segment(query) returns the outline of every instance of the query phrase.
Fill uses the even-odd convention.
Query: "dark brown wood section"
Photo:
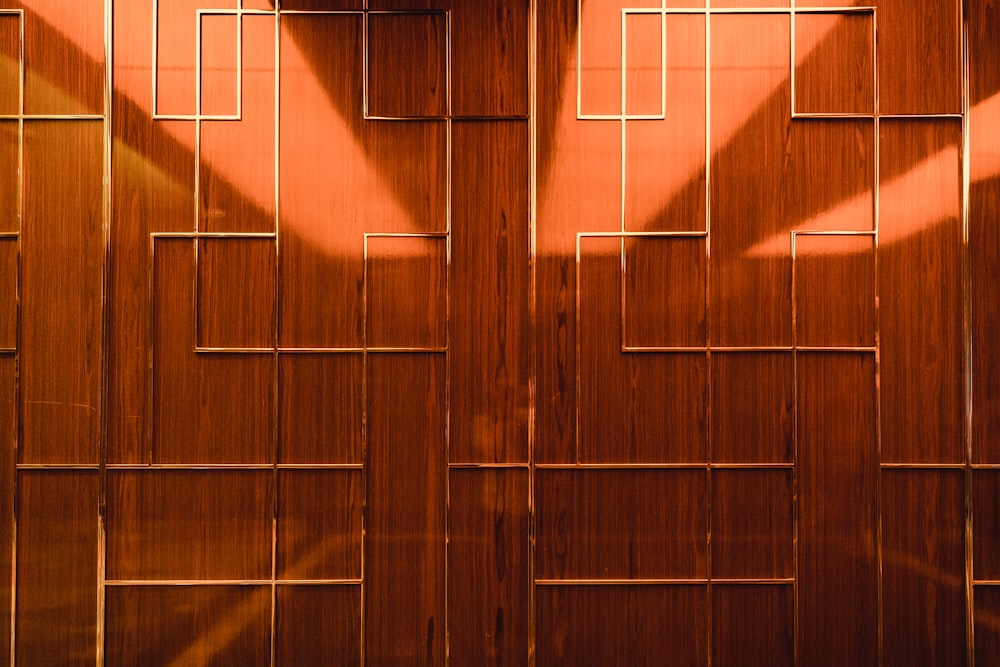
[[[715,665],[993,665],[1000,653],[1000,92],[1000,4],[993,0],[0,0],[0,662],[15,665]]]

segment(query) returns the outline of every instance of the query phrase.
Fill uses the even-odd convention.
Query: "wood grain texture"
[[[361,577],[363,473],[359,470],[280,470],[278,477],[277,555],[277,578],[282,579],[348,579]]]
[[[873,14],[814,14],[804,13],[795,16],[795,40],[797,77],[795,83],[795,113],[830,113],[875,114],[875,95]]]
[[[279,461],[283,463],[361,463],[363,406],[363,362],[361,354],[294,354],[279,355]]]
[[[693,578],[706,576],[707,526],[707,492],[705,471],[691,470],[543,470],[536,471],[536,577],[543,579]]]
[[[711,16],[712,117],[711,144],[714,153],[711,168],[712,293],[709,314],[712,345],[789,345],[791,336],[791,264],[788,255],[780,252],[751,254],[745,251],[756,243],[784,231],[781,217],[786,138],[790,123],[789,44],[788,16],[728,16]],[[748,112],[748,100],[762,100],[761,106]],[[752,141],[739,141],[747,135]]]
[[[529,655],[530,550],[528,505],[529,477],[527,469],[489,470],[451,469],[449,476],[448,616],[449,620],[449,659],[452,664],[501,665],[528,665]]]
[[[798,353],[798,377],[797,464],[798,486],[798,587],[797,624],[798,656],[803,665],[875,665],[878,658],[877,626],[876,481],[878,466],[876,443],[874,355],[865,353]]]
[[[964,461],[963,374],[962,225],[960,221],[960,165],[959,161],[960,121],[882,122],[880,139],[883,170],[902,174],[882,188],[878,277],[880,306],[882,459],[886,462],[958,463]]]
[[[497,123],[462,122],[452,125],[453,174],[449,320],[451,409],[450,414],[450,455],[453,462],[527,462],[530,358],[529,310],[530,290],[527,181],[528,173],[528,126],[521,122]]]
[[[876,327],[875,268],[875,242],[872,236],[820,236],[798,235],[796,241],[794,301],[796,313],[796,344],[800,346],[845,347],[874,347]]]
[[[996,656],[1000,656],[1000,586],[978,586],[974,588],[975,648],[975,665],[993,667],[998,664]]]
[[[450,3],[451,15],[451,97],[452,111],[456,116],[526,116],[528,112],[528,37],[529,2],[525,0],[481,0],[477,2],[454,1]]]
[[[198,240],[197,271],[197,343],[199,347],[234,348],[273,347],[275,340],[276,293],[275,286],[276,257],[275,244],[272,239],[224,238],[203,238]]]
[[[666,658],[672,663],[688,665],[707,664],[707,587],[690,585],[644,586],[615,586],[541,586],[536,588],[537,606],[537,663],[544,665],[601,665],[624,664],[639,666],[662,665]]]
[[[24,204],[21,243],[21,336],[20,395],[22,422],[21,463],[98,463],[100,446],[102,343],[103,329],[102,306],[104,258],[104,237],[102,219],[102,127],[100,122],[27,122],[24,140]]]
[[[889,470],[882,470],[882,584],[884,665],[901,665],[924,663],[961,666],[966,661],[964,490],[963,472],[955,470]]]
[[[16,441],[16,409],[15,396],[16,386],[15,359],[13,355],[0,355],[0,445],[0,487],[6,490],[0,497],[0,573],[0,614],[0,661],[10,662],[10,633],[1,631],[11,628],[11,614],[13,539],[15,525],[14,508],[14,449],[11,445]]]
[[[0,232],[9,233],[19,231],[20,220],[18,171],[19,167],[18,146],[18,125],[16,121],[2,121],[0,125]],[[0,16],[0,28],[4,25]]]
[[[16,640],[15,666],[95,665],[97,656],[96,646],[98,587],[98,508],[100,478],[96,471],[27,471],[18,473],[17,522],[17,614],[14,625]]]
[[[1000,463],[1000,361],[1000,351],[992,342],[993,334],[1000,326],[1000,227],[996,223],[1000,216],[1000,127],[989,109],[995,106],[1000,86],[1000,49],[996,48],[996,35],[1000,33],[1000,12],[995,1],[981,0],[968,5],[969,92],[974,111],[970,119],[969,130],[970,145],[969,240],[971,280],[972,378],[972,419],[973,461],[979,463]]]
[[[110,665],[236,664],[251,666],[264,666],[270,663],[270,588],[266,586],[234,586],[197,585],[193,586],[143,586],[109,587],[106,592],[106,619],[105,660]]]
[[[242,73],[242,115],[239,121],[204,121],[201,125],[199,203],[199,229],[203,231],[234,232],[275,232],[275,131],[274,18],[262,16],[246,16],[242,18],[243,42]],[[232,115],[236,112],[235,17],[204,17],[203,26],[210,18],[227,20],[217,30],[234,43],[228,44],[217,36],[203,32],[203,43],[222,50],[217,69],[220,81],[208,81],[205,77],[210,66],[203,53],[202,112]],[[216,109],[209,105],[208,87],[223,86],[224,92],[214,93]]]
[[[447,69],[449,46],[445,14],[370,14],[367,19],[368,37],[368,114],[376,116],[403,117],[442,117],[450,112]]]
[[[706,244],[704,238],[626,238],[624,292],[625,324],[623,344],[627,346],[675,346],[702,347],[707,345],[706,332],[706,285],[707,269]]]
[[[794,662],[793,637],[793,612],[794,596],[792,587],[785,585],[717,585],[712,586],[712,650],[713,664],[752,667],[792,666]]]
[[[25,112],[33,114],[102,114],[103,108],[105,63],[104,58],[104,3],[100,0],[55,0],[40,5],[27,7],[25,12],[24,41],[25,74],[24,93]]]
[[[273,513],[273,477],[270,471],[134,470],[107,473],[107,578],[120,580],[195,579],[271,579],[271,529]]]
[[[975,579],[1000,580],[1000,505],[1000,472],[993,470],[976,470],[973,475],[972,501],[973,523],[973,553],[974,575]]]
[[[365,661],[374,665],[414,664],[445,665],[445,596],[447,461],[445,382],[445,357],[439,354],[369,354],[367,372],[367,513],[365,551]]]
[[[665,26],[666,56],[664,121],[627,121],[625,131],[625,228],[629,231],[705,231],[705,107],[705,19],[702,15],[668,15]],[[645,69],[641,89],[628,80],[629,113],[635,113],[641,99],[631,100],[634,89],[641,94],[642,112],[659,114],[661,110],[660,22],[658,15],[644,15],[644,26],[654,22],[655,43],[650,35],[647,44],[640,44],[641,51],[650,61]],[[635,36],[628,34],[629,50]],[[651,92],[656,94],[656,100],[647,99]],[[630,52],[628,63],[635,62]]]
[[[443,348],[447,343],[447,286],[448,282],[447,259],[447,240],[442,238],[402,237],[369,237],[367,242],[365,308],[367,346],[389,348]]]
[[[199,17],[194,14],[194,22],[200,25],[200,42],[196,42],[196,48],[200,53],[200,87],[195,105],[200,105],[200,114],[236,116],[239,109],[237,80],[238,76],[238,54],[237,47],[241,21],[235,15],[224,15],[204,14]],[[247,44],[249,51],[266,49],[263,44]],[[270,32],[273,36],[273,21]]]
[[[361,665],[361,586],[278,586],[276,597],[275,635],[274,639],[275,665],[310,665],[336,667]]]
[[[794,419],[793,386],[794,381],[793,360],[791,353],[712,353],[712,461],[728,463],[778,463],[791,462],[793,458],[793,423]]]
[[[717,578],[785,578],[794,576],[793,553],[793,532],[792,473],[786,470],[715,470],[712,475],[712,577]]]
[[[622,353],[621,239],[617,238],[581,238],[579,345],[579,462],[626,463],[688,462],[705,461],[707,446],[707,361],[704,353]]]
[[[961,113],[960,3],[956,0],[919,0],[880,0],[878,4],[879,36],[879,100],[881,113]]]
[[[0,114],[9,115],[18,115],[20,107],[20,87],[19,66],[21,41],[20,36],[20,19],[15,15],[4,14],[0,16],[0,54],[5,60],[4,65],[0,70]]]
[[[159,463],[268,463],[274,459],[274,355],[270,353],[238,354],[201,354],[195,352],[194,245],[190,239],[166,239],[155,242],[153,276],[153,440],[148,457]]]
[[[17,294],[18,272],[18,244],[16,238],[0,239],[0,348],[12,350],[17,347]]]

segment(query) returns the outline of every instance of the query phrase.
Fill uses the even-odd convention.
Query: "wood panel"
[[[192,16],[201,34],[196,34],[196,48],[200,58],[200,64],[196,62],[200,79],[196,85],[196,108],[198,113],[213,116],[237,116],[239,111],[238,94],[238,43],[241,21],[236,15],[204,14]],[[251,43],[248,50],[265,50],[264,45]],[[246,23],[259,23],[254,18]]]
[[[369,354],[367,373],[367,520],[365,530],[365,662],[376,665],[420,662],[429,665],[445,664],[445,595],[447,459],[445,400],[445,358],[439,354],[393,354]]]
[[[1,238],[0,243],[0,349],[12,350],[17,347],[17,308],[18,296],[17,292],[18,282],[18,244],[16,238]]]
[[[273,477],[270,471],[168,470],[131,470],[110,472],[107,477],[107,578],[115,580],[271,579],[271,532],[274,498]]]
[[[793,296],[795,303],[795,338],[798,346],[843,347],[874,347],[876,330],[875,265],[875,244],[873,236],[821,236],[797,235],[796,240],[796,254],[794,260],[795,288]]]
[[[873,24],[874,14],[847,14],[804,13],[795,15],[795,40],[797,77],[795,83],[795,113],[852,114],[875,114],[875,81],[874,66],[875,50]]]
[[[883,171],[895,175],[880,191],[880,252],[878,278],[880,303],[882,459],[888,462],[956,463],[964,460],[963,432],[962,289],[962,226],[960,220],[960,165],[959,160],[960,122],[948,120],[926,121],[887,121],[881,124],[881,150]]]
[[[451,59],[451,97],[452,113],[457,116],[491,116],[495,117],[528,116],[528,73],[529,3],[524,0],[482,0],[476,3],[450,1]],[[523,194],[523,187],[516,191]]]
[[[276,597],[275,635],[274,639],[275,665],[310,665],[336,667],[361,664],[361,586],[315,586],[295,585],[278,587]]]
[[[361,470],[308,470],[291,469],[278,471],[277,557],[277,579],[360,579],[362,572],[362,521],[363,475]]]
[[[16,121],[5,121],[0,123],[0,233],[10,233],[19,231],[20,217],[19,198],[20,186],[18,176],[19,169],[18,136],[18,125]],[[3,20],[0,16],[0,26],[4,25]]]
[[[97,660],[98,560],[99,540],[98,525],[99,475],[94,471],[24,471],[17,474],[17,594],[14,633],[16,640],[15,666],[95,665]]]
[[[24,194],[21,245],[21,346],[20,393],[22,424],[21,463],[98,463],[100,442],[102,343],[102,307],[104,240],[102,217],[102,125],[98,122],[32,121],[24,126]]]
[[[241,20],[243,45],[240,120],[201,122],[199,190],[199,230],[215,232],[274,232],[276,227],[275,212],[275,31],[273,17],[244,16]],[[206,78],[211,66],[203,53],[202,112],[234,116],[237,110],[236,69],[236,16],[210,16],[203,19],[204,27],[209,19],[225,21],[218,29],[221,35],[208,35],[203,27],[203,42],[220,51],[221,62],[215,68],[220,81],[210,81]]]
[[[707,345],[706,332],[707,260],[705,239],[700,237],[626,238],[624,257],[625,266],[623,307],[625,312],[622,344],[626,346],[653,347],[703,347]]]
[[[0,54],[4,59],[4,63],[0,70],[0,114],[9,115],[18,115],[20,108],[20,84],[19,65],[21,54],[21,23],[18,16],[4,13],[0,18]]]
[[[275,245],[272,239],[248,238],[203,238],[198,240],[197,263],[196,343],[198,347],[221,348],[270,348],[274,346],[276,305],[275,282],[276,260]]]
[[[877,616],[876,492],[878,468],[875,413],[875,367],[873,355],[864,353],[824,353],[798,354],[797,474],[798,478],[798,561],[797,640],[799,661],[809,665],[876,664],[878,659]]]
[[[0,355],[0,446],[0,487],[6,490],[0,497],[0,573],[0,615],[0,660],[10,662],[10,633],[5,631],[11,628],[11,601],[13,577],[13,539],[15,526],[14,505],[14,488],[15,474],[13,445],[16,441],[16,407],[15,396],[16,386],[15,359],[13,355]]]
[[[274,386],[275,361],[272,353],[234,354],[221,353],[203,354],[195,352],[195,317],[194,290],[195,270],[194,243],[189,239],[162,239],[154,242],[153,275],[153,356],[152,375],[153,397],[153,438],[147,459],[160,463],[257,463],[273,461],[274,455]]]
[[[752,667],[790,666],[794,663],[793,600],[793,587],[788,585],[717,585],[712,586],[712,654],[713,664]]]
[[[788,353],[712,353],[712,461],[723,463],[776,463],[791,462],[793,458],[793,429],[794,417],[793,390],[794,376],[792,355]]]
[[[1000,505],[1000,470],[976,470],[973,475],[972,501],[973,523],[973,552],[974,578],[982,580],[1000,580]]]
[[[363,406],[363,362],[361,354],[294,354],[279,355],[279,461],[283,463],[361,463]]]
[[[997,656],[1000,656],[1000,586],[978,586],[974,588],[975,640],[975,665],[991,667],[997,664]]]
[[[589,579],[686,578],[705,577],[707,573],[707,493],[705,472],[698,470],[575,470],[543,469],[536,472],[536,577],[543,579]]]
[[[622,353],[621,238],[616,238],[581,238],[579,343],[578,454],[580,463],[644,463],[705,461],[707,446],[707,359],[704,353]],[[697,297],[680,296],[682,302],[696,301]],[[690,325],[678,325],[682,331]]]
[[[536,588],[537,606],[537,663],[547,665],[598,665],[625,664],[639,666],[661,665],[666,656],[677,664],[694,665],[707,663],[707,595],[705,586],[683,585],[649,586],[616,586],[540,586]]]
[[[529,665],[530,554],[528,505],[529,491],[528,469],[501,469],[495,470],[451,469],[449,478],[448,616],[449,620],[449,659],[452,664],[505,665]]]
[[[969,123],[970,150],[969,161],[970,177],[969,206],[969,245],[971,276],[972,390],[972,422],[973,460],[978,463],[1000,463],[1000,359],[1000,351],[992,342],[993,334],[1000,325],[1000,227],[995,223],[1000,217],[1000,129],[991,110],[995,109],[1000,89],[1000,49],[996,48],[995,36],[1000,30],[1000,13],[993,2],[982,0],[968,5],[969,95],[973,110]]]
[[[527,182],[528,172],[527,125],[523,123],[499,123],[461,122],[452,126],[452,225],[449,303],[450,382],[452,397],[449,426],[452,462],[524,462],[528,460],[529,307],[530,289]]]
[[[447,244],[445,238],[405,237],[368,237],[367,242],[365,297],[366,346],[378,348],[443,348],[447,342]]]
[[[882,470],[882,584],[884,665],[910,665],[929,662],[936,664],[964,664],[966,658],[964,492],[964,479],[961,470],[897,470]]]
[[[271,643],[270,639],[271,597],[269,586],[235,586],[195,585],[191,586],[114,586],[106,589],[105,661],[110,665],[237,664],[251,666],[270,665]]]
[[[369,15],[367,20],[368,40],[367,113],[374,116],[399,117],[441,117],[450,113],[447,69],[449,45],[446,16],[442,13],[428,14],[376,14]]]
[[[788,470],[715,470],[712,475],[712,576],[716,578],[788,578],[794,576],[793,551],[793,533],[792,473]]]

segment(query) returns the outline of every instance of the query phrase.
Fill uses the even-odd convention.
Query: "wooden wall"
[[[634,0],[253,0],[0,0],[0,661],[18,665],[973,665],[1000,664],[1000,264],[1000,8],[995,0],[881,0],[867,4],[818,0]]]

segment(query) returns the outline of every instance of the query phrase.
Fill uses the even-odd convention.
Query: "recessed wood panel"
[[[536,519],[536,577],[543,579],[693,578],[706,576],[707,524],[706,472],[697,470],[564,470],[537,470],[535,495]]]
[[[192,586],[114,586],[106,589],[105,659],[109,665],[234,664],[252,666],[264,666],[270,664],[270,644],[271,592],[268,586],[234,586],[196,585]]]
[[[104,241],[102,206],[102,125],[98,122],[32,122],[24,126],[24,204],[21,234],[21,335],[20,398],[22,422],[21,463],[97,463],[99,459],[103,317]]]
[[[17,295],[18,273],[18,244],[16,238],[2,238],[0,242],[0,349],[12,350],[17,347]]]
[[[0,122],[0,233],[9,233],[19,231],[20,221],[20,202],[19,198],[20,186],[18,175],[19,171],[19,157],[18,124],[16,120]],[[3,17],[0,15],[0,26],[3,26]]]
[[[882,587],[884,664],[901,666],[921,663],[946,664],[964,664],[966,658],[964,480],[963,472],[956,470],[889,470],[882,471]]]
[[[875,12],[866,14],[799,13],[795,15],[795,46],[796,52],[795,113],[846,114],[875,114],[874,29]]]
[[[993,335],[1000,327],[1000,227],[994,222],[1000,218],[1000,125],[996,121],[995,111],[1000,90],[1000,49],[996,48],[996,35],[1000,33],[1000,14],[989,2],[975,2],[967,7],[970,103],[973,109],[969,123],[970,150],[969,161],[970,189],[968,198],[969,216],[969,245],[971,276],[972,420],[973,460],[977,463],[1000,463],[1000,351],[992,341]]]
[[[306,665],[344,667],[360,665],[361,647],[361,587],[351,585],[318,586],[295,585],[278,587],[276,594],[275,638],[275,665]]]
[[[630,231],[705,231],[705,219],[705,20],[704,16],[676,14],[667,16],[664,24],[666,44],[666,69],[660,82],[660,15],[646,15],[644,25],[655,22],[656,53],[654,89],[657,94],[665,87],[664,121],[630,121],[625,124],[624,167],[625,228]],[[662,99],[656,98],[655,113],[660,114]],[[634,87],[630,80],[627,90],[630,98]]]
[[[24,64],[25,68],[24,111],[30,114],[103,114],[105,61],[104,40],[104,2],[100,0],[53,0],[45,3],[27,7],[24,16]]]
[[[793,391],[794,375],[792,354],[783,352],[713,353],[711,361],[712,369],[712,461],[723,463],[776,463],[791,462],[793,457],[793,424],[794,416]]]
[[[528,512],[529,476],[527,469],[501,469],[493,470],[453,469],[450,473],[449,497],[450,501],[448,567],[449,658],[452,664],[501,665],[527,665],[529,658],[530,549]]]
[[[449,380],[452,393],[450,416],[450,455],[453,462],[522,462],[528,459],[529,302],[530,290],[527,183],[528,169],[528,125],[519,122],[499,123],[462,122],[452,125],[453,174],[450,307],[449,332],[451,359]]]
[[[271,579],[271,531],[273,511],[273,475],[269,471],[171,470],[138,470],[107,473],[107,578],[115,580]]]
[[[367,241],[365,318],[366,322],[366,343],[368,347],[385,348],[443,348],[447,341],[447,244],[445,238],[407,237],[369,237]]]
[[[285,579],[360,579],[362,572],[361,562],[363,474],[360,470],[289,470],[280,470],[278,478],[277,552],[277,578]]]
[[[795,276],[795,337],[798,346],[838,347],[873,347],[875,343],[875,242],[873,236],[856,236],[810,235],[796,235]]]
[[[707,401],[707,361],[704,353],[622,352],[621,238],[585,238],[581,241],[579,343],[578,456],[581,463],[623,463],[692,462],[705,461],[707,443],[706,405]]]
[[[973,521],[973,553],[974,575],[977,580],[1000,580],[1000,470],[976,470],[973,475],[972,503]]]
[[[279,462],[287,463],[360,463],[362,450],[363,390],[363,363],[361,354],[293,354],[279,355]]]
[[[14,633],[16,640],[15,666],[78,665],[95,664],[97,656],[98,564],[99,541],[98,514],[100,478],[96,471],[27,471],[18,473],[17,488],[17,594]]]
[[[0,573],[0,628],[10,628],[11,616],[12,572],[14,517],[14,448],[10,445],[16,441],[16,411],[15,396],[16,386],[15,359],[13,355],[0,355],[0,445],[0,487],[9,491],[0,495]],[[4,631],[0,636],[0,660],[10,661],[10,634]]]
[[[707,273],[706,240],[701,237],[674,237],[646,238],[641,237],[625,239],[625,286],[623,306],[625,310],[623,345],[631,347],[706,347],[706,279]]]
[[[793,614],[794,590],[791,585],[717,585],[712,586],[712,650],[713,664],[752,667],[792,666],[794,662],[793,637]]]
[[[794,576],[793,553],[793,532],[792,473],[788,470],[715,470],[712,475],[712,578],[786,578]]]
[[[694,665],[707,663],[707,592],[704,586],[680,585],[612,586],[540,586],[536,588],[537,606],[537,662],[541,665],[601,665],[624,664],[642,666],[662,665],[666,658],[677,664]]]
[[[367,113],[374,116],[401,117],[441,117],[449,113],[449,97],[447,68],[449,60],[449,40],[446,16],[442,13],[429,14],[414,13],[410,14],[370,14],[367,19],[368,38]]]
[[[153,275],[153,361],[152,365],[153,411],[153,439],[147,459],[160,463],[258,463],[272,461],[274,456],[274,355],[270,353],[233,354],[229,353],[195,353],[194,244],[190,239],[162,239],[154,242]]]
[[[21,56],[21,21],[19,16],[12,14],[0,14],[0,55],[3,59],[3,63],[0,67],[0,114],[7,115],[18,115],[20,108],[20,74],[19,63]]]
[[[447,467],[445,380],[445,357],[440,354],[369,354],[367,372],[367,520],[365,530],[365,658],[379,664],[404,664],[419,660],[428,665],[445,664],[445,594]]]
[[[198,240],[197,273],[197,343],[199,347],[220,348],[273,348],[275,336],[275,270],[276,260],[274,239],[254,238],[204,238]]]
[[[946,120],[925,121],[888,121],[881,123],[881,157],[883,180],[880,197],[880,252],[878,268],[881,381],[882,459],[888,462],[958,463],[964,461],[963,414],[963,245],[960,215],[960,165],[958,148],[961,137],[961,122]]]
[[[241,21],[236,15],[231,14],[225,15],[205,13],[195,18],[201,33],[196,35],[196,49],[200,56],[200,86],[196,100],[196,108],[199,114],[217,116],[237,116],[239,108],[237,79],[239,75],[238,62],[238,39]],[[258,49],[264,51],[261,44],[248,44],[248,50]]]
[[[974,618],[975,664],[981,667],[985,664],[991,667],[996,664],[995,660],[1000,653],[1000,586],[976,586],[974,590]]]
[[[625,38],[624,73],[619,75],[623,78],[624,92],[624,113],[630,115],[660,115],[664,110],[663,100],[664,75],[662,58],[665,38],[660,15],[654,14],[626,14],[622,16]]]
[[[960,3],[956,0],[882,0],[878,3],[879,37],[879,100],[881,113],[961,113],[961,106]]]
[[[877,623],[877,596],[876,509],[878,462],[876,444],[874,355],[867,353],[823,353],[798,354],[797,482],[798,486],[798,597],[797,616],[799,660],[808,665],[875,664],[878,654]]]
[[[789,42],[789,17],[784,15],[711,16],[711,92],[712,118],[710,142],[712,151],[710,204],[712,273],[709,318],[712,344],[723,346],[762,346],[789,345],[791,337],[791,263],[787,252],[748,253],[754,245],[785,232],[781,212],[787,137],[790,125]]]
[[[242,70],[240,120],[206,121],[201,122],[199,202],[199,227],[200,231],[235,232],[273,232],[275,228],[275,133],[274,18],[262,16],[243,16],[242,21]],[[203,18],[203,27],[210,18],[224,23],[216,29],[234,43],[228,44],[203,31],[203,44],[217,50],[224,45],[216,82],[205,79],[210,67],[203,54],[203,90],[217,85],[215,111],[204,94],[202,113],[237,115],[236,28],[234,16],[211,16]]]
[[[452,57],[451,62],[451,101],[453,113],[458,116],[526,116],[528,112],[528,68],[529,3],[525,0],[489,0],[471,3],[452,2],[450,20]]]

